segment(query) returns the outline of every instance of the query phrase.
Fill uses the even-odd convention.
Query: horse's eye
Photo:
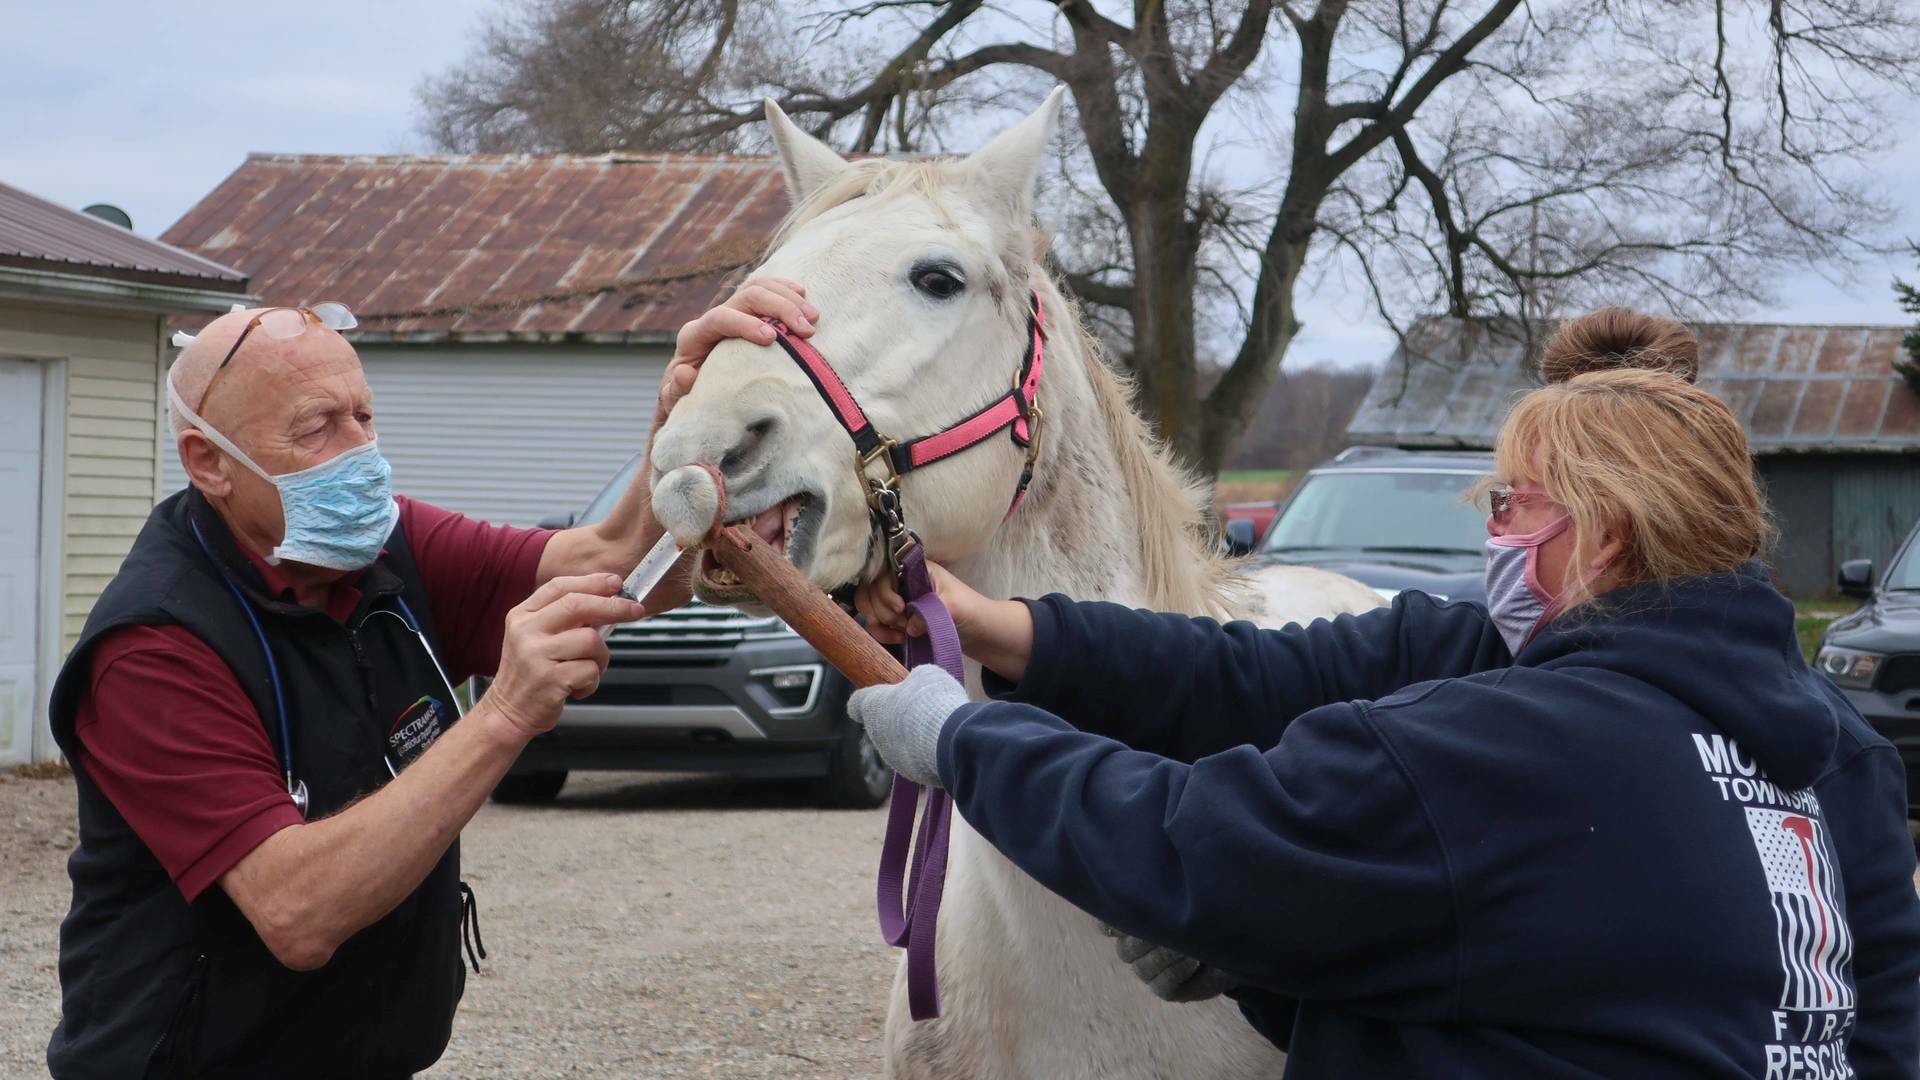
[[[963,291],[965,285],[964,280],[950,270],[939,267],[915,268],[910,279],[915,288],[921,292],[936,299],[948,299]]]

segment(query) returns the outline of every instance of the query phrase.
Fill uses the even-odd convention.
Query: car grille
[[[1901,654],[1888,657],[1880,667],[1875,680],[1875,688],[1881,693],[1897,693],[1920,689],[1920,654]]]
[[[616,627],[609,638],[609,647],[614,650],[659,647],[684,647],[690,645],[715,645],[757,640],[768,640],[796,636],[779,618],[750,616],[729,608],[708,605],[695,600],[677,609]]]
[[[580,703],[588,705],[657,707],[726,705],[731,703],[724,693],[714,687],[685,684],[639,684],[602,682],[595,693]]]

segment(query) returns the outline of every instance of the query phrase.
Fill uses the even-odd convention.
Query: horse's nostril
[[[764,415],[746,423],[741,439],[722,456],[721,469],[727,476],[736,476],[756,465],[771,437],[779,429],[780,421],[777,416]]]

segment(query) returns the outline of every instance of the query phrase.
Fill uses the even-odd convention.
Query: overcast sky
[[[126,209],[141,234],[158,235],[253,152],[400,152],[426,149],[416,130],[415,86],[461,59],[490,0],[340,0],[303,5],[215,0],[161,4],[146,0],[84,0],[80,3],[0,0],[0,181],[73,208],[104,201]],[[1887,286],[1891,275],[1920,276],[1911,259],[1892,258],[1863,265],[1852,283],[1833,284],[1807,273],[1783,273],[1778,303],[1743,317],[1798,322],[1904,322]],[[1307,331],[1294,347],[1290,361],[1362,361],[1385,357],[1387,334],[1372,323],[1365,306],[1329,282],[1303,304]],[[1920,176],[1920,109],[1906,109],[1911,130],[1888,175]],[[1901,235],[1920,235],[1920,183],[1907,183]]]

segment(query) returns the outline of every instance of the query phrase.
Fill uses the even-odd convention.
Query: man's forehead
[[[182,355],[181,392],[191,404],[197,392],[211,384],[202,411],[212,423],[240,422],[290,414],[293,410],[336,408],[371,397],[358,357],[350,343],[333,331],[314,326],[291,338],[277,339],[254,329],[221,368],[221,363],[251,316],[245,310],[222,317]]]

